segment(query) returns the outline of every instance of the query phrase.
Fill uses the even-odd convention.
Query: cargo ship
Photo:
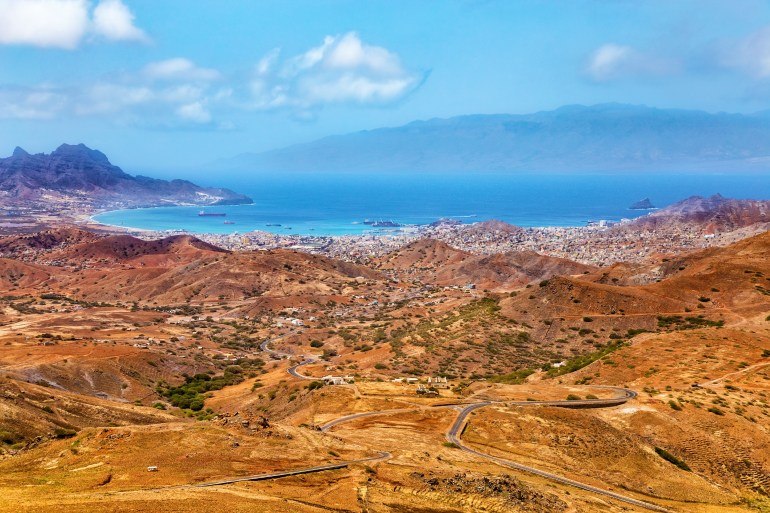
[[[198,212],[198,216],[214,216],[221,217],[226,216],[226,213],[207,212],[202,210]]]

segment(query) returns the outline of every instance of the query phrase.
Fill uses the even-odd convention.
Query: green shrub
[[[194,411],[199,411],[203,408],[205,400],[205,394],[209,392],[219,390],[227,386],[240,383],[244,380],[242,367],[237,366],[228,366],[222,376],[211,376],[202,372],[193,376],[186,376],[184,384],[174,387],[165,387],[161,386],[157,390],[162,396],[168,399],[173,406],[183,409],[190,409]]]
[[[690,473],[691,469],[686,463],[667,451],[659,447],[655,447],[655,452],[664,459],[669,462],[673,464],[679,468]]]
[[[314,380],[305,387],[310,391],[322,388],[325,384],[321,381]]]
[[[494,376],[489,379],[490,382],[497,383],[516,384],[520,384],[524,382],[526,378],[535,372],[533,369],[522,369],[515,371],[508,374],[498,376]]]
[[[2,443],[9,444],[9,445],[15,443],[17,439],[17,437],[14,433],[7,431],[0,431],[0,440]]]
[[[77,433],[76,430],[58,427],[54,431],[54,437],[61,439],[74,437]]]

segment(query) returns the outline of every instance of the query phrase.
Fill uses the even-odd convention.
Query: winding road
[[[447,408],[459,408],[459,412],[446,434],[446,440],[465,452],[491,461],[499,465],[541,477],[562,484],[600,495],[652,511],[668,513],[668,510],[658,505],[614,492],[509,460],[486,454],[464,444],[461,437],[469,415],[475,410],[496,404],[511,406],[547,406],[567,408],[602,408],[619,406],[637,397],[637,392],[627,388],[608,386],[592,386],[598,388],[614,391],[618,396],[612,398],[569,400],[531,401],[483,401],[467,404],[448,404],[357,413],[344,416],[320,426],[321,431],[328,432],[336,426],[359,419],[367,417],[411,412],[430,409]],[[198,486],[211,486],[249,480],[271,479],[293,475],[343,468],[355,463],[380,461],[391,457],[390,453],[380,452],[379,456],[367,459],[296,470],[204,484]],[[313,356],[305,356],[301,363],[288,368],[287,373],[296,378],[306,380],[315,378],[302,375],[297,371],[301,366],[315,363]],[[296,331],[263,342],[260,347],[263,351],[283,357],[294,356],[272,350],[267,347],[269,343],[297,332]]]
[[[668,512],[668,510],[660,506],[590,485],[532,467],[501,458],[489,455],[476,450],[462,443],[461,437],[468,415],[473,411],[495,403],[487,402],[469,405],[464,407],[456,418],[446,435],[447,441],[454,444],[460,449],[468,453],[487,459],[503,466],[535,475],[563,484],[608,497],[653,511],[662,512]],[[561,406],[574,407],[575,401],[562,401],[561,403],[554,406]],[[557,401],[549,401],[549,405]],[[622,401],[628,401],[628,397]]]
[[[268,347],[270,343],[292,335],[300,333],[303,330],[295,330],[273,338],[263,341],[259,346],[262,351],[280,359],[296,357],[298,355],[277,351]],[[304,380],[314,380],[315,378],[300,374],[297,370],[300,366],[316,363],[317,359],[314,355],[303,355],[303,361],[296,365],[289,367],[286,371],[293,377]]]
[[[341,417],[327,423],[320,427],[321,431],[327,432],[336,426],[359,419],[372,416],[412,412],[422,409],[455,408],[461,408],[457,416],[446,434],[447,441],[456,445],[459,449],[471,454],[484,458],[506,467],[535,475],[562,484],[601,495],[636,506],[653,511],[667,513],[669,510],[657,505],[594,486],[577,481],[532,467],[483,453],[463,444],[461,437],[468,416],[475,410],[495,404],[502,404],[510,406],[549,406],[569,408],[597,408],[618,406],[636,397],[637,393],[633,390],[617,387],[593,387],[613,390],[619,393],[619,397],[606,399],[537,401],[484,401],[470,404],[448,405],[441,405],[430,407],[397,409],[353,414]]]

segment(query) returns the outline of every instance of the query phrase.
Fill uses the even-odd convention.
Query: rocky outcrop
[[[629,206],[629,210],[649,210],[657,208],[652,204],[649,198],[645,198],[636,202]]]

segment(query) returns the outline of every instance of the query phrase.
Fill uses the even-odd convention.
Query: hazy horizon
[[[527,114],[573,104],[591,105],[610,102],[721,112],[751,113],[766,110],[770,91],[770,5],[756,0],[664,2],[538,1],[366,2],[342,1],[228,2],[226,8],[205,2],[117,0],[0,0],[0,64],[6,72],[0,85],[0,154],[9,155],[17,145],[32,153],[49,152],[63,142],[82,143],[105,152],[111,160],[133,174],[184,169],[242,153],[270,150],[338,134],[406,124],[413,121],[476,114]]]

